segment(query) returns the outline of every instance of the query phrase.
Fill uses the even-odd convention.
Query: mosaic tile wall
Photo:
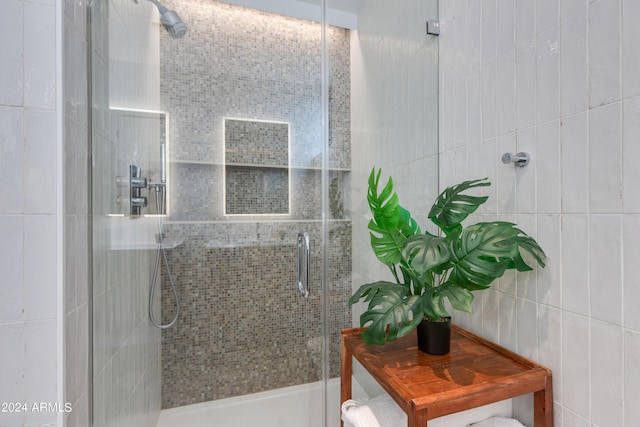
[[[322,333],[320,287],[320,246],[311,245],[311,295],[307,301],[296,290],[295,244],[298,231],[303,229],[309,232],[311,242],[320,242],[320,222],[284,222],[280,223],[226,224],[170,224],[166,232],[168,239],[184,239],[184,244],[168,253],[181,304],[181,311],[177,326],[163,332],[163,407],[168,408],[321,380],[321,353]],[[350,326],[351,316],[346,303],[350,295],[351,278],[350,221],[333,222],[330,230],[329,253],[330,355],[331,377],[339,376],[339,330]],[[170,321],[173,315],[172,294],[165,285],[163,292],[163,321]],[[215,242],[213,247],[207,248],[208,242]],[[168,280],[164,271],[163,284]]]
[[[319,24],[205,0],[167,0],[167,7],[178,9],[190,32],[181,40],[161,38],[161,74],[163,107],[170,116],[171,210],[165,229],[167,240],[183,240],[183,244],[167,253],[182,304],[177,326],[163,332],[162,357],[162,407],[174,407],[321,380],[321,202],[321,82],[320,28]],[[329,136],[330,152],[330,219],[328,268],[331,378],[339,375],[339,336],[341,329],[351,326],[351,313],[347,304],[351,291],[351,224],[345,207],[345,187],[350,181],[350,118],[349,31],[331,27],[328,32],[331,72]],[[252,120],[268,120],[288,123],[291,142],[289,178],[290,203],[288,216],[226,216],[224,211],[225,153],[223,138],[224,117]],[[307,301],[296,292],[296,236],[300,230],[308,231],[312,243],[311,264],[312,294]],[[163,318],[170,321],[174,312],[172,296],[163,271]],[[237,163],[250,163],[239,157]],[[255,170],[246,176],[256,178]]]
[[[173,141],[181,141],[171,146],[171,159],[186,162],[208,162],[215,165],[223,164],[224,152],[222,141],[224,118],[277,121],[290,123],[291,157],[292,165],[298,167],[321,167],[321,28],[317,23],[281,16],[208,0],[165,0],[168,9],[175,8],[189,25],[189,32],[181,40],[161,36],[161,77],[163,104],[171,113],[170,128]],[[331,140],[330,167],[350,169],[349,135],[350,131],[349,30],[329,26],[327,33],[330,62],[330,104]]]
[[[272,214],[289,214],[289,172],[287,168],[265,168],[232,166],[226,165],[225,170],[225,186],[226,190],[225,197],[226,202],[225,207],[226,214],[231,215]]]
[[[289,133],[288,124],[247,120],[241,120],[225,119],[225,163],[240,163],[256,165],[277,166],[288,166],[289,158]]]
[[[223,197],[224,167],[198,164],[173,164],[170,182],[171,206],[170,219],[178,221],[206,221],[229,220],[225,216],[222,201]],[[321,210],[320,195],[321,171],[316,169],[290,169],[291,200],[289,217],[299,220],[306,220],[319,219]],[[330,171],[330,207],[329,218],[334,219],[341,219],[345,213],[343,200],[344,196],[343,186],[348,184],[350,172],[346,171]],[[184,202],[185,198],[190,200]]]

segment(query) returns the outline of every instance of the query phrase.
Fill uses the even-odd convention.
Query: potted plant
[[[396,282],[379,281],[362,285],[349,300],[350,306],[361,300],[369,305],[360,318],[361,327],[367,326],[361,336],[367,345],[381,345],[405,335],[418,327],[419,349],[434,354],[449,353],[450,315],[444,303],[447,299],[453,309],[471,313],[474,291],[486,289],[509,268],[527,272],[532,269],[523,258],[524,252],[544,268],[546,256],[537,242],[512,223],[499,221],[483,222],[463,227],[462,222],[489,198],[464,194],[468,190],[491,185],[487,178],[462,182],[446,189],[439,195],[427,216],[440,230],[439,235],[423,232],[407,210],[400,206],[390,177],[382,192],[378,191],[381,172],[373,168],[369,177],[367,199],[373,217],[368,224],[372,249],[378,260],[389,267]],[[432,346],[426,340],[429,334],[428,327],[445,328],[445,344]]]

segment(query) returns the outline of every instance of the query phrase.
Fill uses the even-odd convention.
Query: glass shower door
[[[140,417],[135,426],[154,426],[160,409],[207,407],[219,425],[324,426],[324,405],[328,376],[338,377],[338,331],[352,323],[345,303],[351,291],[350,228],[343,196],[350,172],[349,133],[349,30],[333,27],[326,29],[328,50],[340,61],[333,61],[332,93],[329,97],[323,79],[323,26],[317,21],[295,18],[208,0],[165,0],[166,8],[177,11],[189,28],[184,38],[172,38],[159,26],[157,10],[151,3],[126,0],[104,1],[92,4],[94,273],[93,357],[94,361],[94,426],[111,426]],[[160,331],[148,320],[149,305],[160,324],[169,325],[180,307],[176,324]],[[330,320],[326,319],[328,300],[341,305]],[[154,196],[162,189],[160,213]],[[327,330],[334,329],[330,352]],[[329,108],[337,116],[327,121]],[[155,278],[155,293],[148,296]]]
[[[309,383],[321,386],[324,353],[323,324],[323,271],[324,235],[322,193],[324,142],[322,80],[322,26],[315,22],[208,0],[166,2],[182,12],[183,19],[190,23],[190,36],[177,40],[162,36],[160,40],[160,100],[170,119],[170,210],[165,222],[166,238],[185,242],[167,255],[183,307],[178,326],[164,331],[162,345],[163,409],[268,392],[283,393],[298,386],[296,397],[304,400],[286,407],[303,409],[298,425],[321,425],[321,387],[314,398],[304,398]],[[309,268],[301,271],[301,280],[309,276],[310,293],[306,299],[298,290],[298,249],[306,267],[306,241],[298,246],[298,233],[305,232],[309,240]],[[171,296],[165,285],[163,297],[163,313],[170,313]],[[348,32],[344,31],[335,48],[348,49]],[[269,419],[269,413],[258,415],[258,420]],[[285,412],[276,410],[273,417],[283,417]],[[344,313],[344,327],[351,320]],[[169,279],[163,270],[163,284]]]

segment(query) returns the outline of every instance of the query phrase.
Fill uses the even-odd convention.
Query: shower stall
[[[175,0],[93,0],[90,9],[92,197],[92,426],[236,426],[240,425],[334,427],[339,423],[338,388],[340,331],[357,323],[358,309],[347,306],[353,287],[383,274],[368,250],[366,178],[374,164],[406,182],[412,212],[428,205],[438,189],[437,38],[426,33],[426,22],[437,18],[437,1],[412,1],[398,6],[372,0],[336,1],[322,0],[253,1]]]

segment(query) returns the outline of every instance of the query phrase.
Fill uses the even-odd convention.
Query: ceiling
[[[365,0],[328,0],[328,4],[330,9],[334,9],[339,10],[357,15],[361,7]],[[314,4],[319,6],[321,4],[321,0],[298,0],[305,3]],[[278,1],[276,0],[270,0],[273,1]]]
[[[225,2],[256,9],[309,20],[316,21],[320,20],[320,8],[321,0],[222,0]],[[346,28],[353,29],[357,29],[357,14],[365,0],[327,0],[328,7],[327,14],[327,20],[329,24]]]

